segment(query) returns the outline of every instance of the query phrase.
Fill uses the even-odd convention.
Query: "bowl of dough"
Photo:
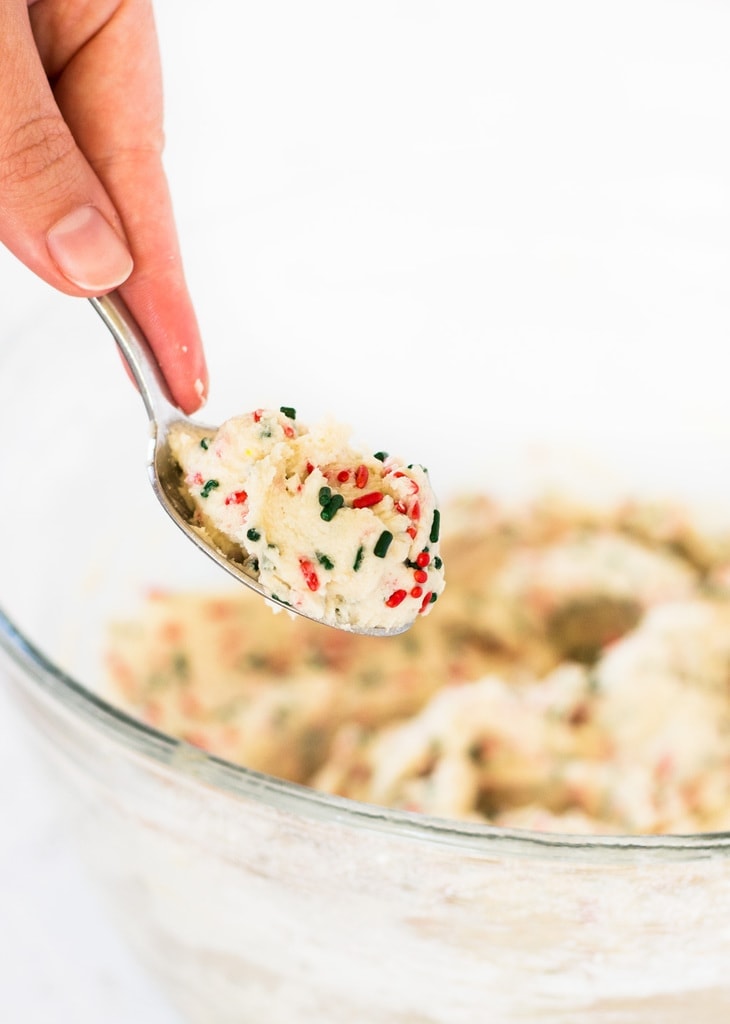
[[[399,557],[402,578],[385,596],[395,611],[412,605],[414,625],[394,637],[356,635],[273,606],[226,575],[183,536],[155,499],[146,474],[148,428],[142,404],[92,307],[38,285],[33,301],[12,300],[2,317],[3,530],[0,539],[0,667],[37,754],[77,830],[79,855],[104,893],[128,945],[191,1024],[316,1021],[326,1024],[421,1024],[727,1021],[730,1005],[730,491],[727,480],[727,198],[706,151],[726,110],[698,124],[692,102],[673,106],[670,63],[643,79],[626,64],[626,96],[606,92],[596,67],[582,69],[602,124],[577,140],[567,129],[566,96],[578,116],[583,101],[556,76],[546,89],[556,104],[510,87],[519,118],[534,129],[528,146],[465,25],[449,93],[419,74],[425,94],[406,119],[399,62],[378,34],[384,78],[363,97],[356,68],[339,62],[343,99],[310,75],[292,110],[256,47],[216,71],[269,81],[268,120],[243,112],[248,161],[213,104],[200,111],[185,75],[172,71],[169,160],[188,272],[211,364],[211,391],[200,426],[261,413],[281,431],[331,418],[351,431],[367,458],[308,467],[330,536],[295,559],[310,592],[341,563],[343,510],[389,501],[419,545]],[[198,505],[213,496],[226,515],[240,516],[248,495],[218,480],[206,466],[199,470]],[[524,172],[547,118],[562,142],[537,176]],[[627,177],[603,143],[633,131],[635,173]],[[443,48],[459,27],[435,14],[417,31]],[[200,27],[162,5],[163,41]],[[438,97],[478,96],[489,132],[463,108]],[[342,131],[337,141],[316,113],[324,96]],[[426,515],[415,493],[427,478],[437,500]],[[219,176],[226,200],[199,192],[198,183]],[[385,528],[370,542],[376,562],[392,539]],[[287,30],[282,61],[305,60]],[[192,145],[185,130],[190,116],[210,145]],[[314,49],[319,35],[290,12]],[[359,544],[346,556],[349,574],[359,569]],[[392,39],[414,29],[393,15]],[[7,258],[4,279],[25,273]],[[222,145],[231,159],[208,166]],[[727,75],[723,54],[708,66]],[[677,155],[677,135],[695,140]]]

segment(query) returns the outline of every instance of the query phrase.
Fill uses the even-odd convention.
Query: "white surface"
[[[150,1024],[180,1024],[180,1019],[132,959],[107,918],[103,901],[84,873],[66,821],[48,792],[46,777],[26,747],[15,709],[9,706],[6,693],[0,687],[0,802],[4,824],[0,837],[0,983],[1,1017],[8,1024]]]
[[[235,25],[205,5],[157,0],[168,99],[168,165],[190,279],[206,337],[225,336],[234,303],[244,319],[239,332],[260,369],[263,351],[282,352],[314,393],[351,374],[352,352],[368,344],[373,354],[361,370],[369,386],[349,395],[355,408],[368,397],[382,413],[392,399],[382,368],[419,361],[423,345],[449,355],[415,382],[437,406],[442,372],[459,373],[472,389],[466,401],[478,401],[488,388],[484,431],[519,432],[555,365],[564,367],[555,425],[571,435],[578,420],[586,434],[610,443],[615,414],[612,390],[619,379],[627,399],[621,411],[626,430],[642,415],[647,387],[666,420],[655,441],[659,455],[672,447],[665,425],[674,415],[683,430],[726,431],[728,376],[712,363],[730,337],[730,62],[726,59],[730,9],[715,0],[619,0],[615,2],[387,2],[239,3]],[[65,823],[54,808],[0,695],[0,997],[7,1024],[171,1024],[175,1019],[125,954],[77,863]],[[0,336],[33,319],[45,289],[5,254],[0,252]],[[331,340],[331,378],[308,362],[308,341],[323,335]],[[680,387],[688,358],[709,361],[702,387]],[[546,345],[526,368],[520,344],[538,330]],[[225,350],[211,358],[214,412],[216,377],[225,373]],[[243,234],[232,232],[227,208],[247,224]],[[455,351],[478,370],[464,376]],[[416,417],[402,436],[418,439]],[[215,159],[225,140],[226,162]]]

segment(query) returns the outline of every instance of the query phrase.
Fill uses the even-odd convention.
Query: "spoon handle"
[[[171,393],[147,339],[118,292],[112,292],[103,296],[90,298],[90,302],[114,338],[138,387],[150,420],[160,423],[179,417],[180,413],[174,404]]]

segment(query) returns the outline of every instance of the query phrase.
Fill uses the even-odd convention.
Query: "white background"
[[[455,368],[466,382],[481,374],[469,401],[484,399],[485,424],[519,434],[535,407],[545,408],[545,378],[563,366],[551,419],[556,432],[573,435],[576,422],[605,442],[640,416],[649,390],[658,423],[654,443],[671,446],[673,421],[700,431],[727,431],[728,353],[730,338],[730,10],[721,0],[656,0],[481,2],[247,2],[223,5],[157,0],[167,95],[167,162],[190,280],[206,338],[229,332],[232,312],[242,316],[235,335],[250,345],[258,388],[270,386],[260,354],[285,344],[290,372],[306,374],[308,354],[322,337],[338,374],[357,364],[361,384],[353,402],[398,403],[394,382],[378,371],[391,351],[408,364],[426,416],[438,410],[439,375]],[[77,863],[69,836],[0,691],[0,1016],[8,1024],[172,1024],[176,1019],[119,944]],[[48,292],[8,255],[0,252],[0,335],[31,325]],[[225,348],[211,346],[212,387],[225,370]],[[544,343],[525,364],[521,346],[537,332]],[[615,392],[620,387],[623,408],[617,424]],[[330,387],[324,361],[315,379]]]

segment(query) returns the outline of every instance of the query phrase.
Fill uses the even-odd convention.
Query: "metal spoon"
[[[147,467],[152,488],[163,507],[175,523],[196,546],[230,574],[270,602],[317,622],[360,635],[391,636],[406,631],[408,625],[390,629],[379,627],[365,628],[334,623],[300,611],[279,600],[240,564],[221,552],[192,522],[192,512],[181,490],[179,468],[170,451],[169,437],[172,424],[183,423],[187,430],[199,435],[201,439],[215,432],[216,428],[195,424],[174,405],[170,391],[144,334],[118,293],[113,292],[89,300],[113,336],[137,384],[150,420],[150,438]]]

